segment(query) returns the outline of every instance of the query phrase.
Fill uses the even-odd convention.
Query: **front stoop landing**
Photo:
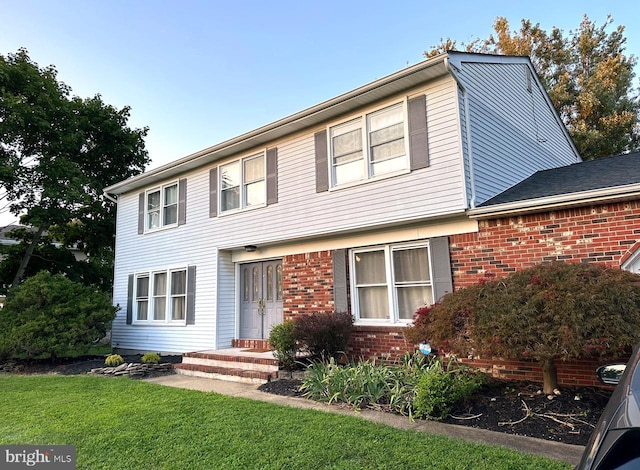
[[[174,368],[177,373],[182,375],[195,376],[223,380],[259,384],[265,383],[278,377],[279,364],[270,351],[261,353],[249,352],[242,348],[229,348],[231,349],[193,352],[183,354],[182,363],[174,364]]]

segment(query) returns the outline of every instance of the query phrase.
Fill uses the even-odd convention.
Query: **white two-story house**
[[[540,170],[563,166],[582,161],[527,58],[449,52],[409,67],[287,117],[104,189],[117,200],[117,219],[114,302],[122,306],[112,326],[113,347],[122,351],[177,353],[222,349],[267,339],[271,328],[285,319],[317,311],[349,311],[354,317],[356,329],[351,350],[358,358],[402,351],[402,332],[419,306],[430,303],[453,289],[449,236],[478,232],[478,219],[468,216],[470,210]]]

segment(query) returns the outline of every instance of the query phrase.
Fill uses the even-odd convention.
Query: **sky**
[[[513,31],[519,28],[521,19],[527,19],[548,31],[555,26],[567,33],[578,28],[584,13],[600,27],[611,13],[615,26],[624,25],[628,55],[640,56],[640,18],[634,1],[570,0],[507,1],[487,0],[432,1],[330,0],[319,2],[293,1],[147,0],[0,0],[0,55],[6,55],[26,47],[31,58],[41,66],[55,65],[59,79],[72,88],[72,94],[85,98],[100,94],[105,102],[119,108],[131,106],[130,128],[150,128],[145,143],[151,159],[150,170],[297,112],[424,60],[423,54],[445,38],[456,40],[459,44],[490,36],[495,18],[506,17]],[[0,226],[13,222],[6,214],[0,214]]]

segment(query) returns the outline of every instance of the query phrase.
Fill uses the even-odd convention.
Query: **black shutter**
[[[189,266],[187,269],[187,291],[186,314],[186,324],[191,325],[195,324],[195,299],[196,277],[196,266]]]
[[[347,278],[346,255],[346,251],[343,249],[333,250],[332,258],[333,260],[333,283],[334,305],[334,310],[337,312],[348,312]]]
[[[218,198],[217,197],[217,168],[211,168],[209,174],[209,217],[216,217],[217,215]]]
[[[324,130],[316,133],[314,136],[315,148],[316,193],[322,192],[328,191],[329,187],[328,162],[327,135],[327,131]]]
[[[144,233],[145,211],[145,193],[143,192],[139,194],[138,222],[138,234],[142,234]]]
[[[186,209],[187,187],[187,179],[184,178],[179,180],[178,185],[178,225],[184,225],[186,222]]]
[[[267,172],[266,176],[267,194],[267,204],[274,204],[278,202],[278,183],[277,176],[278,178],[277,169],[277,148],[271,148],[267,150],[266,157],[266,168]]]
[[[422,95],[408,100],[408,117],[409,137],[410,159],[410,170],[415,170],[428,167],[429,165],[427,134],[426,103],[426,95]]]
[[[434,277],[433,282],[433,293],[434,301],[438,301],[447,293],[453,292],[453,287],[448,237],[438,237],[430,239],[430,247]]]
[[[134,275],[130,274],[128,277],[127,306],[126,304],[126,324],[132,324],[133,304],[133,297]]]

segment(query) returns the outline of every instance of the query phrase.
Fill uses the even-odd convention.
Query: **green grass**
[[[83,376],[0,376],[1,401],[0,416],[0,444],[76,445],[78,469],[322,469],[417,469],[568,469],[568,465],[496,447],[473,444],[438,436],[400,430],[354,417],[297,409],[196,391],[171,388],[133,380]]]

